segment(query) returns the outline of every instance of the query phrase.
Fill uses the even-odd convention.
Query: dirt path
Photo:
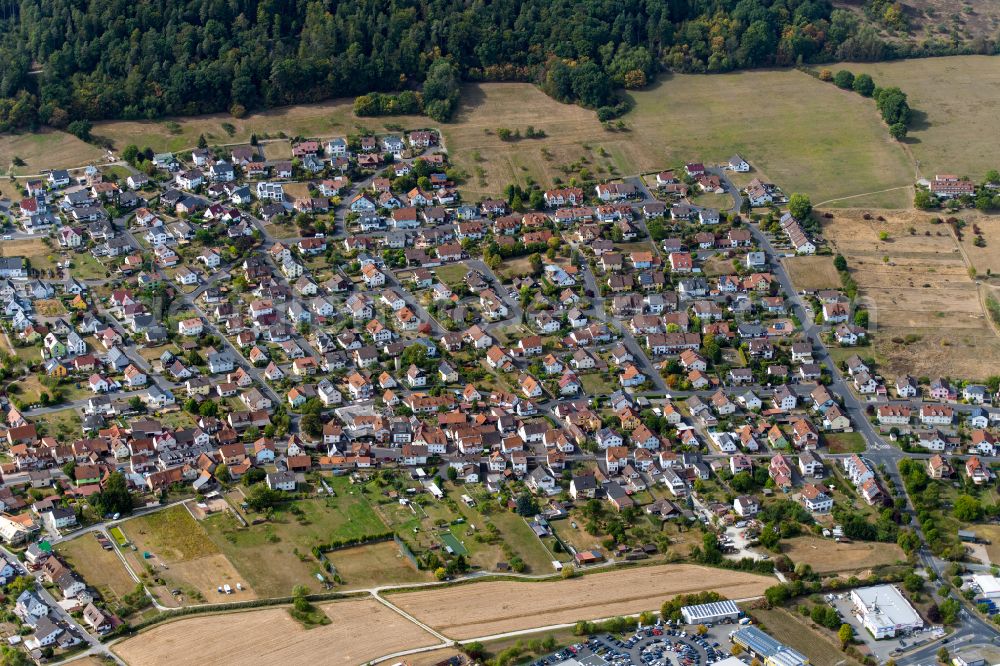
[[[914,187],[911,185],[906,185],[886,189],[842,197],[831,199],[814,204],[814,207],[820,207],[833,202],[842,201],[874,195],[904,189],[908,189]]]

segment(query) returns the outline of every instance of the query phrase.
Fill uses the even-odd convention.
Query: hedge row
[[[391,540],[397,535],[392,531],[386,531],[369,535],[334,540],[324,544],[319,544],[313,547],[313,553],[320,552],[329,552],[345,548],[376,542]]]

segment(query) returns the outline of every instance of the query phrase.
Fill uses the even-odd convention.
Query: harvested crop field
[[[932,223],[934,215],[918,212],[872,211],[869,220],[863,219],[864,210],[834,211],[835,218],[824,222],[823,233],[835,251],[845,255],[852,275],[859,285],[859,296],[869,310],[876,355],[886,359],[886,367],[879,369],[887,376],[904,373],[920,376],[959,376],[980,379],[985,367],[995,367],[1000,361],[1000,341],[987,320],[978,289],[949,225]]]
[[[783,543],[783,551],[795,564],[802,563],[808,564],[818,573],[857,571],[880,565],[894,564],[899,560],[906,560],[902,550],[894,544],[865,542],[837,543],[830,540],[807,536],[791,538]]]
[[[833,264],[833,258],[829,256],[800,256],[787,258],[781,260],[788,272],[794,286],[798,290],[809,290],[838,289],[841,285],[840,278]]]
[[[545,626],[640,612],[659,608],[663,601],[678,594],[714,590],[733,600],[757,596],[775,582],[773,578],[745,573],[688,565],[661,565],[581,576],[567,580],[540,582],[484,582],[391,595],[392,602],[421,621],[451,638],[459,640]]]
[[[157,626],[114,646],[114,651],[128,663],[137,666],[200,666],[205,663],[229,666],[258,664],[265,662],[297,664],[312,663],[354,665],[403,650],[432,645],[438,642],[436,638],[373,599],[334,601],[320,607],[334,621],[330,624],[307,630],[292,618],[286,608],[273,608],[183,619]]]

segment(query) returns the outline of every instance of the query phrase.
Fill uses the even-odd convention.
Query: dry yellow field
[[[104,159],[105,153],[102,149],[86,143],[67,133],[56,130],[44,129],[34,133],[10,134],[0,135],[0,167],[5,171],[10,168],[15,157],[19,157],[25,162],[25,166],[14,167],[14,174],[37,174],[46,169],[84,167],[91,163],[98,163]]]
[[[105,599],[114,600],[134,591],[137,584],[131,577],[122,562],[114,552],[104,550],[92,535],[86,534],[75,539],[58,544],[56,550],[77,573],[92,587],[98,590]]]
[[[980,279],[986,278],[987,274],[1000,276],[1000,215],[991,215],[971,210],[961,212],[960,218],[966,222],[966,226],[962,230],[961,248],[966,258],[966,262],[975,268]],[[985,242],[985,246],[977,247],[974,243],[976,237],[975,228],[978,227]]]
[[[783,543],[783,551],[795,564],[802,563],[808,564],[818,573],[857,571],[880,565],[893,564],[899,560],[905,560],[905,555],[896,544],[860,542],[846,543],[836,543],[831,540],[808,536],[791,538]]]
[[[445,142],[458,165],[469,175],[463,190],[472,198],[500,192],[508,182],[532,179],[546,186],[556,177],[567,180],[585,170],[592,176],[605,177],[649,171],[695,159],[716,163],[739,151],[765,176],[787,190],[809,192],[814,202],[837,200],[835,206],[905,208],[911,203],[915,159],[923,176],[947,172],[979,177],[996,164],[1000,75],[995,59],[987,56],[960,56],[880,63],[846,64],[854,72],[870,72],[881,85],[899,85],[908,95],[916,114],[905,147],[890,140],[871,100],[818,81],[796,70],[754,71],[717,75],[674,75],[632,95],[637,105],[624,119],[626,131],[605,131],[592,111],[554,101],[529,84],[503,83],[466,85],[457,121],[442,126]],[[225,114],[151,121],[110,121],[95,123],[94,135],[113,140],[117,148],[133,143],[159,151],[179,151],[193,147],[203,133],[212,145],[247,143],[252,132],[261,137],[329,136],[354,132],[362,128],[386,132],[387,126],[423,127],[433,123],[421,116],[358,118],[352,114],[352,100],[341,100],[269,110],[238,119]],[[28,163],[15,171],[34,174],[46,168],[86,165],[104,158],[101,150],[62,132],[47,130],[39,133],[0,136],[0,166],[7,167],[16,154]],[[501,142],[495,131],[501,126],[524,133],[529,125],[546,132],[546,138]],[[285,157],[287,140],[266,144],[268,157]]]
[[[402,554],[398,546],[392,540],[341,549],[328,553],[328,557],[343,580],[345,590],[365,588],[380,585],[388,585],[428,581],[432,579],[430,572],[417,570]]]
[[[799,290],[839,289],[841,285],[840,278],[834,266],[832,256],[799,256],[787,258],[781,260],[789,274],[795,288]]]
[[[58,253],[58,250],[54,250],[45,244],[45,241],[40,238],[26,238],[6,241],[0,244],[0,256],[7,257],[14,257],[19,256],[27,258],[33,268],[44,270],[56,267],[54,259]]]
[[[787,190],[809,192],[814,202],[911,185],[913,172],[905,152],[888,137],[870,101],[818,82],[802,72],[786,70],[745,72],[713,76],[675,75],[642,91],[632,91],[636,109],[623,118],[628,131],[605,131],[591,111],[553,101],[534,87],[523,84],[494,84],[465,87],[462,108],[456,123],[442,127],[454,160],[471,177],[463,189],[474,195],[499,192],[509,182],[530,179],[547,186],[555,176],[567,181],[584,169],[596,177],[636,174],[696,160],[720,163],[740,151],[758,170]],[[497,127],[524,130],[529,124],[546,132],[547,138],[504,142],[495,133]],[[903,189],[865,198],[867,205],[907,206],[912,195]],[[733,114],[732,99],[741,99],[739,114]],[[820,125],[813,121],[819,115],[825,119]],[[561,170],[575,164],[576,170]]]
[[[160,625],[114,646],[114,651],[131,666],[199,666],[206,664],[233,666],[273,663],[301,664],[312,663],[355,665],[395,652],[437,644],[436,638],[373,599],[339,601],[321,605],[333,623],[306,630],[290,616],[287,608],[271,608],[208,616],[197,616]]]
[[[989,563],[1000,565],[1000,526],[996,525],[976,525],[974,530],[979,538],[988,542],[984,547],[989,558]]]
[[[389,600],[421,621],[451,638],[460,640],[531,628],[655,610],[667,599],[679,594],[713,590],[733,600],[757,596],[775,581],[770,577],[690,565],[662,565],[581,576],[568,580],[544,582],[487,582],[395,594]]]
[[[984,371],[1000,362],[1000,342],[986,318],[976,282],[971,276],[958,243],[947,225],[930,223],[933,215],[915,212],[872,211],[872,220],[863,220],[861,211],[834,211],[835,218],[825,222],[823,232],[833,248],[847,258],[849,269],[860,287],[859,294],[869,309],[871,325],[875,332],[875,352],[888,363],[881,371],[888,377],[905,372],[918,376],[951,376],[982,378]],[[880,213],[887,219],[884,223],[875,219]],[[881,231],[889,235],[885,241],[879,238]]]
[[[808,657],[812,666],[840,666],[846,663],[855,666],[860,662],[846,656],[832,641],[828,631],[818,628],[808,620],[800,617],[782,608],[775,608],[768,610],[754,610],[753,615],[761,622],[768,633],[783,643],[800,651]]]
[[[882,63],[848,64],[843,66],[857,73],[864,72],[871,74],[878,86],[896,85],[907,94],[910,105],[916,112],[909,133],[908,146],[919,163],[923,177],[932,177],[936,173],[951,173],[967,175],[979,181],[987,170],[997,167],[997,153],[1000,148],[1000,103],[996,93],[1000,87],[1000,68],[994,56],[961,56],[898,61]]]
[[[913,170],[906,152],[888,137],[871,101],[822,83],[795,69],[705,76],[675,75],[641,91],[634,91],[635,109],[624,117],[625,130],[605,130],[592,110],[556,102],[532,85],[520,83],[469,84],[463,89],[462,104],[455,121],[441,126],[445,145],[455,162],[468,176],[462,190],[468,198],[499,194],[508,183],[532,181],[549,187],[555,179],[603,178],[647,172],[693,160],[720,162],[740,151],[764,175],[789,191],[805,191],[817,202],[912,185]],[[246,143],[254,132],[260,137],[331,136],[366,129],[385,131],[389,127],[417,128],[433,124],[425,117],[356,118],[349,99],[322,103],[276,109],[236,119],[224,114],[153,121],[108,121],[95,124],[94,135],[112,139],[118,149],[130,143],[160,151],[179,151],[193,147],[203,133],[211,146]],[[866,205],[906,207],[912,195],[906,190],[894,190],[862,199]],[[529,126],[546,133],[544,138],[501,141],[497,129],[518,130],[523,138]],[[283,140],[264,144],[268,157],[285,157],[289,144]],[[734,113],[733,100],[740,100],[739,113]]]
[[[310,197],[308,184],[303,182],[297,183],[289,183],[283,187],[287,197],[292,201],[297,201],[301,199],[305,199]]]
[[[429,119],[422,117],[356,118],[352,111],[353,99],[340,99],[321,103],[279,108],[251,114],[242,119],[234,118],[228,114],[216,114],[186,118],[174,118],[155,121],[107,121],[94,123],[93,135],[112,139],[119,150],[128,144],[135,144],[142,148],[148,146],[155,151],[178,151],[196,146],[200,135],[204,134],[210,145],[222,145],[248,143],[252,134],[278,136],[329,136],[354,132],[360,127],[383,131],[385,123],[397,123],[407,128],[427,126]],[[284,141],[284,147],[275,146],[274,152],[266,149],[269,158],[277,159],[290,155],[290,146]],[[224,128],[223,124],[233,125],[232,137]]]

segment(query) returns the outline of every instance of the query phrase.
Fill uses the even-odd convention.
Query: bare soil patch
[[[769,577],[689,565],[662,565],[581,576],[568,580],[540,582],[485,582],[392,595],[391,602],[451,638],[464,639],[581,620],[595,619],[656,609],[665,599],[680,594],[712,589],[731,599],[759,596],[774,581]]]
[[[734,266],[734,260],[729,258],[722,254],[718,254],[705,259],[702,265],[702,273],[707,277],[713,277],[733,274],[736,270]]]
[[[793,562],[809,564],[816,572],[822,573],[833,572],[856,571],[882,564],[893,564],[898,560],[905,559],[905,555],[899,547],[894,544],[862,542],[838,543],[831,540],[808,536],[804,536],[786,540],[783,545],[783,551]]]
[[[264,660],[274,663],[300,664],[315,663],[355,665],[398,651],[436,644],[437,639],[373,599],[339,601],[322,605],[323,610],[334,622],[308,630],[291,618],[287,608],[272,608],[204,617],[200,616],[160,625],[114,646],[115,652],[130,664],[145,666],[200,666],[206,663],[231,666],[260,664]]]
[[[66,313],[66,309],[58,299],[41,299],[35,301],[35,306],[39,314],[43,316],[58,316]]]

